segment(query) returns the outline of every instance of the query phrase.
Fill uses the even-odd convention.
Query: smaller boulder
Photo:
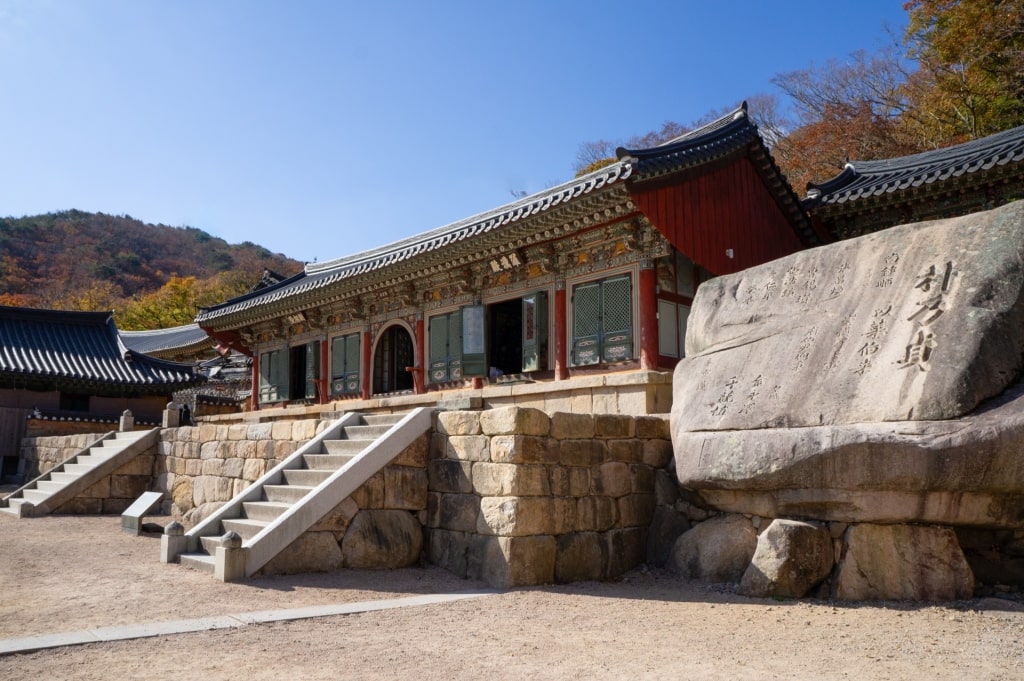
[[[674,545],[668,564],[669,569],[686,578],[712,583],[737,582],[741,579],[754,554],[757,543],[757,533],[751,521],[742,515],[724,515],[712,518],[698,525],[681,535]]]
[[[748,596],[761,597],[802,598],[830,574],[834,563],[832,540],[827,526],[817,523],[777,519],[758,537],[755,553],[740,582],[740,593]]]

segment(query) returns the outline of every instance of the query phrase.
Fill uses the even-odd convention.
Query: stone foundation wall
[[[462,576],[482,579],[497,587],[615,578],[645,561],[663,565],[677,536],[689,526],[679,511],[678,493],[672,474],[668,417],[557,413],[550,416],[537,408],[503,407],[489,410],[440,412],[436,415],[434,432],[420,438],[263,569],[266,574],[351,567],[375,568],[409,566],[424,558]],[[90,491],[98,505],[81,499],[79,512],[119,512],[147,488],[166,492],[162,511],[191,526],[206,517],[327,426],[328,420],[306,419],[252,424],[205,425],[163,429],[158,447],[131,462],[134,488],[128,485],[122,470]],[[48,439],[48,447],[76,451],[90,443],[83,435]],[[121,489],[134,492],[122,505]],[[40,442],[37,457],[60,457],[44,453]]]
[[[576,414],[560,412],[549,416],[538,409],[510,407],[474,412],[439,412],[428,467],[430,492],[427,519],[427,559],[462,576],[484,580],[497,587],[615,578],[646,560],[650,528],[659,506],[672,507],[676,498],[665,489],[664,471],[672,458],[668,417]]]

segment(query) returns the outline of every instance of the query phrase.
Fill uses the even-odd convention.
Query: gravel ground
[[[113,680],[183,678],[224,679],[603,679],[1024,679],[1024,608],[1018,602],[989,598],[945,604],[875,603],[850,605],[817,601],[776,601],[742,598],[725,589],[690,583],[662,571],[640,569],[613,583],[588,583],[514,590],[473,600],[119,642],[92,644],[0,657],[0,679],[28,678]],[[393,571],[341,571],[336,573],[262,578],[239,584],[219,584],[208,575],[160,563],[157,536],[132,537],[120,531],[118,517],[54,517],[18,520],[3,515],[0,521],[0,639],[91,628],[332,603],[343,603],[487,588],[433,567]]]

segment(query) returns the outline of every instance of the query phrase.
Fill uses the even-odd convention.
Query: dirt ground
[[[92,644],[0,657],[0,679],[30,678],[111,680],[188,678],[205,679],[663,679],[1024,679],[1024,608],[1019,603],[992,598],[937,605],[898,603],[845,604],[757,600],[740,597],[721,587],[690,584],[664,572],[639,569],[618,581],[520,589],[472,600],[117,642]],[[133,537],[121,532],[118,517],[54,517],[19,520],[2,515],[0,529],[0,639],[129,624],[487,588],[433,567],[395,571],[356,571],[262,578],[239,584],[219,584],[209,575],[159,563],[159,538],[154,535]]]

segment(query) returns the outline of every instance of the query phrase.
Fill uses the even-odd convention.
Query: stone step
[[[67,482],[59,482],[51,480],[39,480],[36,484],[36,488],[37,490],[51,494],[60,490],[66,486]]]
[[[6,507],[0,507],[0,513],[20,518],[20,512],[19,508],[22,500],[17,500],[13,499],[8,502],[10,505]]]
[[[353,456],[360,453],[369,445],[369,441],[361,440],[339,439],[332,439],[322,441],[323,447],[328,454],[341,455],[349,455]]]
[[[76,457],[75,462],[76,463],[92,467],[97,465],[117,454],[117,451],[112,450],[106,451],[99,451],[94,449],[88,454]]]
[[[389,426],[399,422],[407,414],[365,414],[362,418],[366,425],[387,425]]]
[[[81,475],[71,472],[50,472],[50,481],[64,485],[77,479]]]
[[[352,460],[358,452],[352,453],[340,453],[322,454],[307,454],[303,456],[306,464],[309,469],[334,471],[340,468]],[[332,442],[340,442],[338,441],[329,441]],[[363,451],[361,447],[359,451]]]
[[[393,426],[389,425],[356,425],[354,426],[347,426],[343,429],[346,439],[353,440],[375,440],[387,432]]]
[[[220,545],[221,535],[215,535],[211,536],[206,536],[200,537],[200,543],[203,551],[211,557],[215,556],[216,548]]]
[[[190,554],[179,554],[179,560],[181,565],[188,568],[194,569],[212,574],[214,571],[214,559],[212,555],[201,553],[192,553]]]
[[[334,471],[322,469],[291,469],[283,471],[286,484],[314,487],[321,483],[332,475]]]
[[[140,440],[148,435],[148,431],[144,430],[139,431],[119,431],[115,433],[114,438],[116,440],[124,442],[132,442]]]
[[[50,493],[41,491],[34,489],[27,489],[22,492],[23,499],[37,505],[49,498]]]
[[[294,503],[300,500],[314,488],[296,485],[264,485],[264,492],[267,501]]]
[[[224,519],[222,522],[225,532],[233,531],[239,534],[244,541],[252,538],[267,526],[267,522],[249,518],[238,518],[236,519]]]
[[[91,470],[94,466],[87,463],[81,463],[80,460],[84,457],[78,457],[75,463],[68,463],[63,466],[65,473],[79,476],[84,474]]]
[[[288,509],[291,508],[291,504],[279,502],[261,501],[243,502],[243,509],[247,518],[269,522],[275,519]]]

